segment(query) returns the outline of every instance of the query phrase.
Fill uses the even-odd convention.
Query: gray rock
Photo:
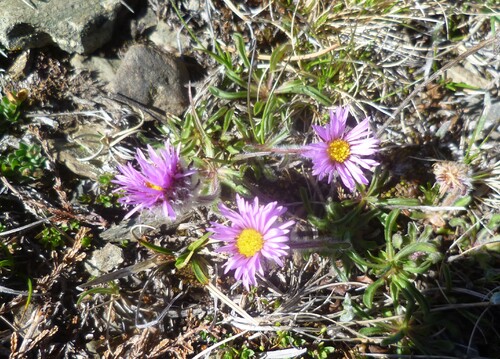
[[[99,122],[97,118],[94,122],[90,120],[79,124],[76,127],[65,129],[65,133],[68,138],[73,138],[72,142],[61,138],[48,140],[49,149],[57,161],[65,165],[71,171],[77,175],[97,181],[100,176],[105,173],[113,172],[115,164],[109,156],[109,151],[106,149],[98,156],[90,160],[81,160],[97,153],[102,144],[103,134],[109,133],[109,128],[103,121]]]
[[[57,161],[63,164],[72,172],[82,177],[89,178],[95,181],[97,181],[99,177],[107,171],[103,168],[104,164],[100,160],[84,161],[80,161],[79,158],[83,158],[89,154],[82,151],[82,147],[75,143],[70,143],[64,140],[58,139],[56,140],[49,140],[49,148],[53,153],[54,156]]]
[[[177,115],[181,114],[187,108],[188,102],[187,90],[186,86],[189,76],[183,63],[171,55],[153,46],[139,45],[134,45],[127,52],[118,70],[115,78],[111,85],[111,91],[137,102],[145,106],[150,106]]]
[[[94,276],[98,276],[103,273],[107,273],[116,268],[124,261],[123,256],[123,250],[117,246],[110,243],[108,243],[101,249],[97,250],[93,252],[92,256],[89,260],[84,263],[85,268],[90,274]]]
[[[76,54],[71,59],[71,64],[76,72],[83,72],[87,71],[91,73],[96,77],[97,81],[103,84],[107,84],[111,82],[114,78],[117,70],[119,66],[120,61],[115,59],[109,59],[97,56],[87,56]]]
[[[88,53],[93,52],[111,39],[113,29],[118,13],[123,7],[119,0],[48,0],[42,1],[32,0],[33,7],[29,7],[23,1],[15,0],[2,0],[1,5],[0,28],[0,43],[8,49],[13,50],[42,47],[54,43],[66,52]]]

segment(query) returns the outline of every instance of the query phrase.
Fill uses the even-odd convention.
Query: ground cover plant
[[[95,102],[98,109],[85,107],[96,94],[77,104],[53,91],[70,86],[66,70],[50,71],[48,82],[60,85],[12,83],[0,102],[0,132],[10,142],[2,142],[0,165],[0,284],[1,354],[9,357],[202,358],[301,357],[305,358],[418,357],[432,358],[495,357],[500,350],[498,326],[500,295],[499,255],[500,155],[498,148],[500,113],[500,10],[496,2],[394,1],[210,1],[194,12],[186,2],[149,1],[142,6],[152,9],[158,19],[190,38],[190,46],[179,52],[204,69],[190,87],[190,105],[184,114],[145,120],[149,111],[123,103]],[[103,121],[103,133],[69,136],[78,146],[78,163],[97,164],[102,171],[96,179],[82,179],[56,156],[50,141],[67,135],[61,117],[77,121]],[[109,245],[122,256],[106,271],[90,271],[88,261]],[[40,112],[50,101],[63,102],[68,110]]]

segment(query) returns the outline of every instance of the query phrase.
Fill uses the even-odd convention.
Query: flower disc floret
[[[244,229],[237,238],[235,245],[239,253],[244,256],[248,258],[254,255],[263,248],[264,244],[263,237],[261,233],[254,229]]]
[[[289,246],[285,243],[289,241],[289,229],[295,222],[278,223],[278,219],[288,210],[284,207],[278,206],[276,201],[265,205],[259,205],[259,198],[255,198],[252,205],[237,195],[236,199],[238,211],[231,210],[223,204],[219,205],[220,212],[232,223],[225,225],[213,222],[208,230],[213,232],[212,239],[227,243],[215,251],[228,253],[232,255],[224,265],[226,273],[235,269],[235,278],[241,281],[248,290],[250,285],[257,285],[256,273],[264,274],[264,261],[271,261],[281,266],[283,265],[282,257],[288,254]]]
[[[348,108],[337,107],[336,111],[330,110],[330,122],[324,126],[312,126],[321,141],[305,146],[302,155],[312,160],[313,164],[313,175],[316,175],[321,180],[326,177],[329,184],[336,178],[337,174],[345,186],[352,191],[355,189],[356,183],[368,184],[368,180],[363,173],[362,169],[371,170],[379,163],[374,160],[366,157],[374,155],[378,152],[379,140],[372,136],[369,124],[369,118],[365,119],[350,131],[346,127],[346,123],[349,111]]]
[[[346,141],[341,139],[337,139],[332,141],[328,144],[328,148],[327,151],[330,158],[333,162],[344,163],[349,157],[351,152],[349,143]]]
[[[175,206],[188,198],[193,182],[191,176],[196,172],[192,170],[187,170],[183,168],[179,155],[179,150],[166,143],[165,148],[156,151],[148,144],[147,149],[148,159],[140,149],[138,149],[135,158],[139,166],[139,171],[130,163],[117,167],[120,172],[112,182],[120,186],[115,190],[124,194],[119,200],[122,204],[134,206],[132,210],[126,214],[125,218],[129,218],[133,214],[144,209],[152,210],[160,207],[165,216],[175,219],[176,215]]]

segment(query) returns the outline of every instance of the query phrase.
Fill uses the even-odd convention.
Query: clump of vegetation
[[[85,204],[93,204],[101,206],[105,208],[112,208],[119,207],[117,200],[118,200],[119,196],[117,193],[113,193],[113,187],[111,181],[114,176],[110,174],[104,174],[98,178],[98,187],[94,193],[85,193],[81,195],[78,199],[80,203]]]
[[[31,145],[21,142],[18,149],[9,154],[2,160],[0,160],[0,173],[8,178],[23,182],[40,179],[44,174],[46,162],[46,158],[41,153],[41,147],[35,144]]]

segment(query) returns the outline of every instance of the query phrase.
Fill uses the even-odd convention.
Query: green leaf
[[[433,253],[437,252],[437,248],[432,244],[428,243],[418,242],[417,243],[413,243],[408,245],[400,251],[394,256],[394,261],[398,261],[408,256],[417,252]]]
[[[392,300],[395,305],[398,306],[399,304],[398,298],[399,296],[400,291],[397,283],[396,278],[391,277],[390,280],[391,278],[389,285],[389,293]]]
[[[454,204],[454,206],[461,207],[465,207],[471,203],[472,199],[472,197],[470,196],[465,196],[465,197],[458,199]]]
[[[417,302],[418,302],[423,312],[427,314],[430,310],[429,305],[426,299],[419,290],[416,289],[414,285],[410,282],[405,280],[402,284],[401,282],[402,290],[407,292],[405,293],[409,300],[412,299]]]
[[[491,218],[487,225],[487,228],[491,230],[496,230],[496,229],[500,224],[500,214],[494,214]]]
[[[419,206],[421,202],[417,199],[409,198],[389,198],[391,199],[381,200],[377,202],[381,205],[388,206],[395,206],[410,207]]]
[[[469,139],[469,145],[466,151],[464,161],[467,165],[468,164],[470,163],[473,157],[472,152],[471,154],[472,149],[479,137],[485,125],[486,120],[486,116],[481,116],[478,121],[474,129],[472,136],[473,137]]]
[[[195,252],[190,251],[186,251],[182,253],[181,253],[176,260],[175,265],[176,268],[180,270],[186,267],[194,253]]]
[[[398,233],[397,233],[392,236],[392,243],[393,247],[399,250],[401,247],[403,243],[403,236]]]
[[[429,269],[433,262],[427,261],[423,263],[418,265],[419,266],[412,267],[408,265],[403,265],[403,269],[408,272],[411,273],[417,274],[421,274],[425,273]]]
[[[295,80],[286,82],[276,89],[275,94],[303,94],[308,96],[319,102],[321,104],[325,106],[331,106],[331,100],[324,95],[318,90],[309,86],[303,84],[303,82],[299,80]]]
[[[379,327],[365,327],[359,329],[359,333],[365,336],[371,336],[380,335],[386,333],[386,329]]]
[[[445,86],[446,88],[452,91],[456,91],[460,89],[470,89],[477,90],[478,88],[476,87],[463,82],[449,82],[445,84]]]
[[[376,290],[384,284],[384,278],[380,278],[371,284],[367,287],[364,294],[363,295],[363,302],[367,308],[371,309],[373,304],[373,300]]]
[[[226,69],[225,76],[226,74],[227,78],[239,86],[243,88],[247,88],[248,84],[240,75],[232,70]]]
[[[193,272],[198,281],[202,284],[205,285],[209,283],[207,263],[202,257],[198,256],[196,256],[196,257],[192,259],[191,264]]]
[[[210,236],[210,232],[209,232],[205,234],[199,239],[190,244],[187,249],[194,252],[201,248],[208,240],[209,236]]]
[[[26,310],[27,310],[32,298],[33,290],[32,282],[30,278],[29,277],[27,282],[28,286],[28,296],[26,300],[25,309]]]
[[[251,64],[247,55],[244,41],[242,35],[238,33],[234,33],[233,37],[237,51],[244,64],[247,69],[251,69]]]
[[[397,226],[397,225],[396,221],[400,213],[400,210],[392,210],[387,217],[385,221],[384,228],[384,234],[386,241],[390,240],[392,236],[392,232],[394,231]]]
[[[253,111],[254,116],[255,116],[261,113],[265,106],[265,102],[263,101],[255,101]]]
[[[386,247],[387,255],[389,260],[392,260],[394,256],[394,248],[392,244],[392,235],[393,231],[397,228],[397,219],[400,213],[400,210],[392,210],[387,217],[385,221],[384,228],[384,234],[386,241]]]
[[[267,135],[275,129],[275,118],[276,110],[278,103],[276,96],[270,96],[266,102],[264,108],[261,122],[258,129],[258,139],[260,144],[264,144],[266,135]]]
[[[13,265],[13,261],[10,259],[6,259],[4,260],[0,260],[0,268],[4,267],[11,266]]]
[[[213,95],[218,97],[222,99],[231,100],[242,99],[246,99],[248,94],[248,91],[229,92],[222,90],[212,86],[211,87],[210,85],[209,90]]]
[[[290,43],[286,43],[281,45],[280,45],[275,49],[272,51],[269,67],[270,72],[272,73],[276,70],[277,66],[278,63],[282,61],[283,57],[292,49],[292,47]]]
[[[174,252],[166,248],[152,244],[148,242],[141,239],[142,238],[137,237],[138,242],[145,247],[155,252],[160,253],[166,255],[172,255],[175,253]]]
[[[208,127],[225,115],[228,109],[225,105],[218,110],[217,109],[216,113],[211,116],[210,117],[207,121],[206,119],[206,123],[205,127]]]
[[[234,109],[230,109],[225,113],[224,117],[224,121],[222,131],[221,137],[222,136],[228,131],[229,127],[232,122],[232,120],[234,113]]]
[[[386,264],[378,264],[369,262],[365,260],[354,251],[348,251],[346,254],[351,260],[360,266],[373,269],[385,269],[389,266]]]
[[[404,332],[402,329],[395,334],[389,337],[382,340],[381,345],[383,346],[387,346],[393,344],[395,344],[402,340],[405,336]]]

